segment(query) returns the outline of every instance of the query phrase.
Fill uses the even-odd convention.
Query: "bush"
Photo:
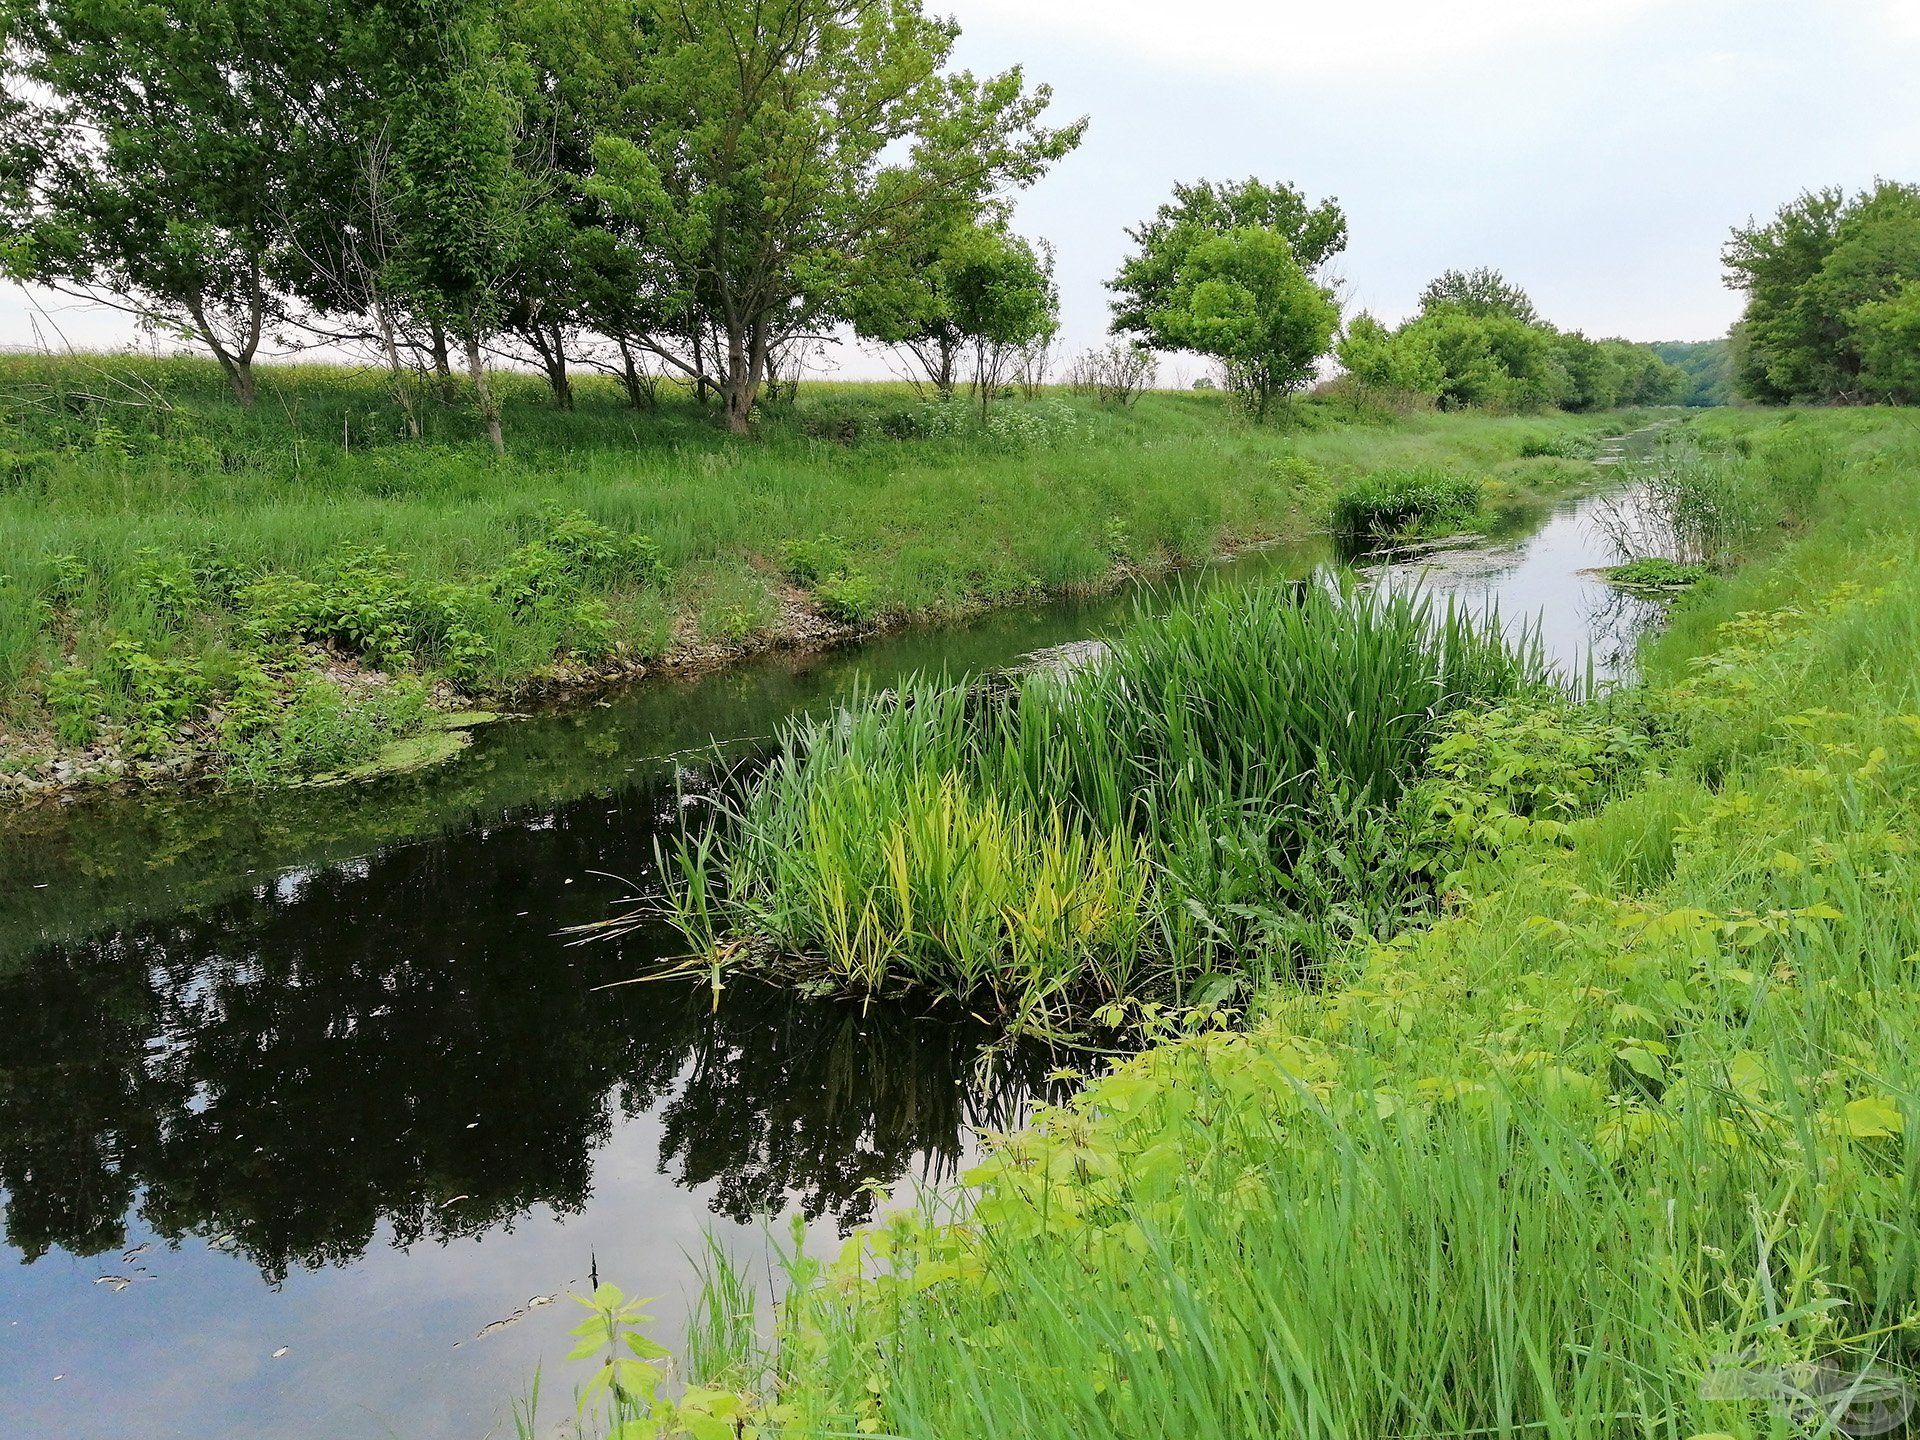
[[[880,612],[879,587],[871,578],[860,572],[843,570],[824,579],[815,588],[815,594],[823,613],[832,619],[849,624],[865,624],[876,618]]]
[[[1428,468],[1378,470],[1343,487],[1335,497],[1332,520],[1336,535],[1355,541],[1384,538],[1414,532],[1445,533],[1471,526],[1479,511],[1482,483],[1475,477]]]

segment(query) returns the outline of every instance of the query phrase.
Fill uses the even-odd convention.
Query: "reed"
[[[679,846],[669,906],[699,955],[773,966],[810,983],[865,996],[911,987],[962,1000],[1042,1028],[1128,998],[1191,1001],[1205,990],[1312,966],[1333,930],[1371,933],[1417,901],[1421,888],[1395,807],[1443,719],[1460,707],[1544,687],[1549,679],[1536,642],[1504,637],[1497,621],[1416,596],[1306,585],[1183,598],[1166,616],[1140,615],[1094,663],[1069,674],[1031,673],[1003,694],[922,678],[825,719],[796,723],[710,829]]]

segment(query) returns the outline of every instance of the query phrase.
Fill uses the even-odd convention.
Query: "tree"
[[[1405,343],[1431,347],[1444,375],[1436,397],[1447,408],[1476,407],[1507,411],[1533,411],[1557,404],[1566,394],[1567,376],[1556,356],[1556,334],[1503,313],[1477,314],[1448,304],[1407,324],[1400,334]]]
[[[555,184],[548,153],[527,129],[530,69],[482,6],[452,0],[417,20],[434,60],[417,71],[400,98],[395,146],[396,212],[408,238],[399,274],[426,320],[459,338],[486,436],[497,455],[505,452],[500,409],[484,356],[489,345],[508,320],[516,268],[523,260]]]
[[[1854,313],[1863,365],[1863,381],[1867,389],[1885,400],[1902,404],[1920,404],[1920,280],[1909,280],[1892,296],[1864,304]]]
[[[301,166],[314,158],[300,116],[287,106],[287,72],[320,58],[321,16],[298,0],[268,10],[229,0],[0,0],[0,82],[10,139],[0,150],[1,255],[9,275],[113,305],[156,327],[193,338],[215,356],[241,405],[252,406],[256,391],[252,367],[271,315],[273,275],[286,261],[288,196],[303,190]]]
[[[971,350],[974,382],[983,410],[1015,354],[1056,332],[1058,303],[1050,256],[994,220],[957,225],[928,252],[906,257],[887,257],[856,280],[849,297],[848,315],[860,337],[901,347],[942,399],[951,398],[960,378],[959,362]]]
[[[730,429],[744,433],[777,350],[844,317],[851,278],[878,253],[911,253],[1008,186],[1029,184],[1078,143],[1085,121],[1056,129],[1040,124],[1051,94],[1044,86],[1029,92],[1018,68],[984,80],[947,68],[957,27],[925,16],[918,0],[766,0],[746,8],[730,0],[684,0],[654,9],[634,41],[645,51],[638,78],[595,137],[593,192],[636,229],[718,331],[722,394]]]
[[[1269,231],[1285,239],[1296,264],[1308,275],[1316,278],[1326,264],[1346,248],[1348,224],[1336,200],[1329,198],[1311,207],[1301,191],[1285,184],[1270,184],[1251,178],[1243,182],[1175,184],[1173,200],[1160,206],[1151,220],[1127,233],[1137,248],[1108,287],[1114,293],[1112,330],[1150,339],[1154,314],[1167,309],[1179,268],[1196,246],[1211,238],[1248,228]]]
[[[1538,325],[1540,321],[1535,306],[1525,291],[1509,283],[1501,273],[1487,266],[1467,271],[1449,268],[1429,283],[1422,293],[1420,305],[1421,314],[1431,314],[1443,309],[1454,309],[1476,317],[1505,316],[1527,325]]]
[[[1159,348],[1189,350],[1221,361],[1231,389],[1245,400],[1257,418],[1264,418],[1273,399],[1297,389],[1312,377],[1317,360],[1328,351],[1340,314],[1330,292],[1313,280],[1294,256],[1291,242],[1275,230],[1248,226],[1200,240],[1174,268],[1162,305],[1147,316],[1149,336]]]
[[[1351,321],[1336,351],[1341,364],[1361,385],[1382,395],[1431,402],[1438,398],[1447,377],[1431,334],[1411,330],[1391,331],[1370,314],[1362,313]]]
[[[1861,318],[1872,307],[1896,297],[1909,281],[1920,280],[1920,187],[1884,181],[1849,200],[1839,188],[1804,193],[1767,222],[1736,229],[1723,252],[1728,286],[1746,291],[1747,301],[1735,346],[1736,381],[1743,393],[1762,402],[1851,399],[1866,393],[1890,393],[1870,370]],[[1884,364],[1886,353],[1875,340],[1874,351]]]

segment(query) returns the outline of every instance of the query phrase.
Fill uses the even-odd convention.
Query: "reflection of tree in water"
[[[596,991],[644,963],[636,943],[569,948],[552,938],[561,927],[604,914],[605,889],[566,881],[598,867],[638,874],[650,852],[655,795],[586,800],[560,812],[277,882],[245,901],[37,956],[0,980],[0,1173],[7,1239],[32,1260],[55,1246],[90,1255],[123,1247],[132,1210],[163,1238],[225,1236],[276,1282],[294,1268],[350,1263],[387,1225],[397,1245],[454,1239],[510,1225],[536,1203],[577,1213],[590,1197],[594,1154],[613,1130],[613,1095],[630,1114],[657,1108],[666,1131],[662,1159],[688,1186],[716,1185],[715,1209],[741,1216],[797,1196],[811,1214],[865,1214],[862,1179],[896,1180],[920,1153],[949,1164],[976,1109],[965,1084],[981,1033],[742,990],[711,1014],[706,991],[652,984]]]
[[[714,1209],[739,1221],[796,1202],[810,1219],[832,1213],[845,1230],[871,1217],[876,1201],[863,1181],[900,1179],[919,1159],[925,1179],[951,1174],[967,1128],[1003,1128],[1016,1118],[1022,1101],[1045,1087],[1046,1058],[1032,1050],[997,1052],[984,1083],[974,1083],[987,1032],[969,1024],[936,1022],[850,1005],[796,1005],[775,991],[730,994],[717,1019],[698,1038],[688,1074],[660,1098],[662,1168],[677,1167],[684,1184],[715,1186]]]
[[[1595,586],[1590,597],[1582,602],[1584,619],[1588,629],[1590,652],[1596,669],[1603,674],[1621,674],[1629,668],[1642,638],[1659,623],[1664,609],[1660,602],[1606,585]]]

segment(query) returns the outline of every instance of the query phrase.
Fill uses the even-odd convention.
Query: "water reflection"
[[[166,1242],[205,1235],[251,1260],[267,1279],[358,1259],[381,1232],[397,1247],[476,1236],[544,1206],[560,1217],[580,1213],[593,1193],[593,1157],[619,1122],[657,1111],[660,1170],[704,1193],[713,1211],[740,1220],[789,1206],[851,1226],[870,1214],[874,1196],[861,1182],[952,1166],[968,1126],[1004,1120],[1044,1064],[1001,1056],[996,1084],[974,1088],[971,1071],[989,1037],[971,1026],[830,1004],[802,1004],[766,987],[742,986],[715,1010],[706,989],[656,983],[601,990],[651,959],[644,942],[564,948],[552,937],[562,925],[600,913],[609,889],[589,868],[641,869],[658,795],[588,802],[474,832],[459,843],[409,847],[353,864],[292,873],[208,914],[137,926],[98,942],[48,952],[0,984],[0,1169],[7,1241],[31,1262],[55,1246],[89,1257],[122,1251],[132,1222]]]

